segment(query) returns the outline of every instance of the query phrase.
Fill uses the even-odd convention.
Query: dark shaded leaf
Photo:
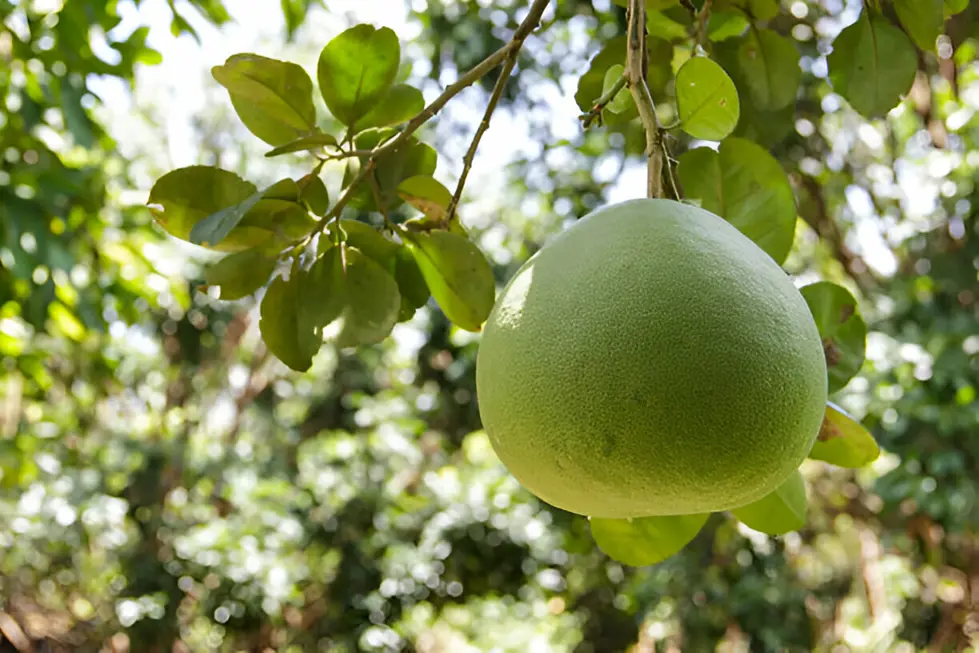
[[[205,272],[205,280],[209,286],[220,286],[220,299],[228,301],[238,300],[254,293],[268,282],[275,269],[276,258],[259,248],[255,248],[231,254],[212,265]]]
[[[829,392],[833,393],[843,388],[854,375],[858,373],[864,363],[867,331],[867,327],[860,313],[857,302],[851,293],[841,286],[828,282],[819,282],[802,288],[801,293],[809,306],[823,341],[827,364]]]

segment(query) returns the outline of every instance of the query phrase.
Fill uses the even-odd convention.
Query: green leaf
[[[856,22],[843,30],[833,42],[833,50],[828,56],[829,78],[835,91],[844,97],[856,111],[868,118],[882,116],[899,104],[901,98],[912,86],[917,68],[917,56],[913,45],[905,33],[892,25],[883,17],[871,17],[865,12]]]
[[[709,514],[666,516],[624,519],[590,518],[589,523],[592,536],[599,548],[607,555],[618,562],[637,567],[656,564],[678,553],[696,536],[708,519]]]
[[[681,125],[684,131],[695,138],[716,141],[724,139],[736,128],[740,115],[740,110],[737,91],[733,81],[718,64],[705,57],[693,57],[686,62],[677,73],[676,82],[676,99]]]
[[[945,3],[941,0],[894,0],[894,8],[900,23],[906,32],[918,47],[925,51],[935,51],[936,43],[943,30],[945,17]]]
[[[402,299],[402,315],[398,318],[409,319],[416,309],[426,304],[431,295],[424,277],[415,259],[407,248],[401,246],[396,253],[395,276]]]
[[[255,135],[270,145],[277,146],[290,142],[314,129],[316,124],[316,115],[312,95],[312,82],[306,72],[297,64],[271,59],[254,54],[237,54],[230,57],[223,66],[212,67],[213,77],[228,90],[234,107],[245,126]]]
[[[649,11],[647,14],[647,31],[650,37],[669,41],[686,40],[689,36],[689,31],[688,27],[657,11]]]
[[[367,224],[359,221],[346,219],[340,222],[341,227],[346,235],[347,244],[358,249],[365,255],[376,262],[393,275],[397,252],[400,248],[398,244],[384,237],[378,230]]]
[[[744,12],[753,19],[758,20],[770,20],[778,15],[779,9],[779,0],[716,0],[713,7],[715,11],[734,8],[737,8]]]
[[[609,40],[598,54],[591,60],[588,71],[580,78],[575,96],[576,103],[583,112],[589,112],[603,93],[605,78],[608,69],[614,66],[624,64],[626,53],[626,36],[620,36]],[[648,63],[647,82],[655,100],[663,97],[668,82],[673,76],[671,61],[673,57],[673,45],[660,39],[647,38]],[[638,116],[638,112],[633,103],[629,110],[617,115],[606,110],[603,114],[603,121],[610,125],[622,124]]]
[[[794,240],[796,218],[795,201],[787,176],[779,163],[765,149],[754,143],[740,138],[728,138],[721,143],[718,153],[707,147],[692,149],[680,156],[677,173],[686,197],[700,200],[703,208],[722,217],[736,227],[780,264],[785,260]]]
[[[192,166],[171,171],[157,180],[150,192],[148,203],[156,221],[170,234],[185,241],[190,241],[192,228],[206,218],[230,207],[238,207],[256,194],[256,187],[231,172],[208,166]],[[243,250],[271,240],[274,236],[273,232],[263,228],[254,228],[240,225],[211,249],[230,252]]]
[[[290,178],[285,178],[266,188],[261,194],[262,199],[275,199],[284,200],[290,202],[298,202],[299,198],[299,186],[297,182]]]
[[[205,270],[205,280],[208,286],[220,286],[220,299],[228,301],[237,300],[252,294],[268,282],[276,267],[276,256],[271,256],[260,248],[254,248],[228,255]]]
[[[312,359],[319,350],[322,344],[321,334],[310,321],[300,317],[300,307],[314,300],[309,295],[310,286],[304,282],[304,275],[296,273],[288,281],[280,277],[272,281],[263,298],[260,309],[260,329],[263,340],[271,353],[292,369],[298,371],[306,371],[312,366]]]
[[[271,198],[262,198],[247,212],[240,223],[243,227],[252,227],[260,229],[271,235],[270,240],[282,242],[293,240],[303,237],[315,227],[316,223],[309,215],[305,207],[297,201]]]
[[[740,13],[736,11],[711,11],[707,27],[707,36],[710,41],[719,42],[732,38],[736,38],[742,36],[751,23]]]
[[[820,282],[803,287],[800,291],[808,304],[822,339],[827,363],[829,392],[833,393],[843,388],[862,367],[865,357],[867,327],[860,313],[857,302],[851,293],[841,286],[828,282]]]
[[[401,181],[397,188],[397,195],[410,205],[420,211],[427,217],[437,222],[444,220],[452,198],[451,192],[443,185],[432,177],[425,175],[417,175]]]
[[[768,111],[778,110],[794,102],[801,78],[800,53],[793,40],[780,35],[772,30],[755,28],[751,30],[741,43],[738,52],[738,67],[742,74],[739,81],[748,91],[752,104],[758,109]]]
[[[818,437],[808,457],[846,468],[860,468],[876,460],[880,454],[880,449],[873,437],[861,424],[849,415],[840,407],[835,404],[828,402],[823,422]]]
[[[946,17],[958,14],[968,8],[969,0],[944,0],[944,12]]]
[[[398,149],[382,158],[377,165],[374,174],[379,186],[382,202],[389,211],[403,203],[398,194],[398,185],[406,179],[416,176],[431,176],[435,171],[437,164],[437,153],[431,146],[412,137]],[[365,182],[355,193],[350,202],[351,207],[367,210],[378,210],[369,184]],[[391,130],[368,130],[358,135],[354,142],[358,149],[373,149],[378,135]],[[345,185],[354,179],[355,172],[352,167],[348,167],[344,180]],[[386,138],[382,138],[377,142],[383,142]]]
[[[479,331],[489,314],[495,300],[495,283],[490,265],[479,249],[466,238],[447,231],[433,231],[429,233],[418,233],[402,230],[401,235],[418,265],[431,293],[449,320],[461,328],[473,332]]]
[[[804,479],[797,469],[777,489],[755,502],[731,511],[736,518],[751,529],[772,535],[780,535],[803,528],[806,524],[808,506]]]
[[[311,173],[301,178],[298,185],[300,189],[299,200],[306,206],[309,211],[318,216],[324,216],[329,209],[329,195],[326,186],[320,177],[315,174]]]
[[[345,125],[352,126],[376,107],[386,96],[394,83],[400,61],[400,45],[397,35],[389,28],[376,29],[370,24],[359,24],[343,32],[328,43],[321,53],[318,64],[318,79],[321,93],[330,112]]]
[[[607,110],[618,115],[634,108],[634,103],[631,94],[624,85],[606,106]],[[618,64],[611,67],[606,71],[603,83],[602,96],[608,93],[622,77],[624,72],[624,65]]]
[[[646,7],[647,11],[660,11],[679,5],[679,0],[646,0]],[[628,0],[613,0],[614,4],[624,7],[628,7]]]
[[[336,147],[338,144],[335,137],[317,130],[314,133],[301,136],[267,152],[264,156],[270,158],[285,154],[303,151],[313,151],[318,150],[324,147]]]
[[[362,118],[355,123],[358,130],[369,128],[393,126],[408,121],[425,108],[424,98],[420,90],[406,84],[394,85],[384,98],[378,103]]]
[[[396,323],[401,305],[401,299],[395,279],[382,267],[355,247],[345,247],[343,255],[346,261],[346,267],[342,267],[340,249],[332,246],[310,269],[310,303],[322,302],[320,307],[310,306],[310,321],[325,328],[333,324],[337,330],[335,337],[336,345],[341,348],[378,343],[388,336]]]
[[[796,109],[795,104],[790,104],[783,108],[776,111],[763,111],[756,109],[749,104],[742,103],[740,120],[733,135],[755,142],[764,147],[768,148],[783,141],[793,130],[796,118]]]

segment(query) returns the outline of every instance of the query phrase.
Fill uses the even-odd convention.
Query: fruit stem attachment
[[[646,136],[647,174],[647,196],[651,198],[664,198],[663,171],[663,154],[661,144],[662,128],[659,122],[654,103],[646,81],[647,54],[646,41],[646,23],[645,0],[629,0],[627,42],[627,55],[625,69],[625,74],[629,88],[639,112]]]

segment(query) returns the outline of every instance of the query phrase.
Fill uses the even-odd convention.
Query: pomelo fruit
[[[821,339],[806,302],[779,265],[728,222],[705,210],[670,200],[633,200],[596,210],[547,243],[510,280],[485,324],[477,360],[477,392],[482,423],[498,456],[518,481],[546,502],[570,512],[604,518],[690,514],[725,510],[748,504],[778,487],[808,454],[817,435],[827,400],[826,364]]]

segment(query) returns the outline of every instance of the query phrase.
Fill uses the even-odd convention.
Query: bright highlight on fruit
[[[523,266],[500,296],[484,328],[477,364],[477,388],[481,418],[496,452],[515,478],[544,501],[577,514],[606,518],[697,514],[728,510],[756,501],[782,484],[807,456],[820,429],[827,398],[827,371],[822,343],[808,306],[785,272],[763,251],[726,221],[700,208],[671,200],[628,201],[595,211],[550,242]]]

